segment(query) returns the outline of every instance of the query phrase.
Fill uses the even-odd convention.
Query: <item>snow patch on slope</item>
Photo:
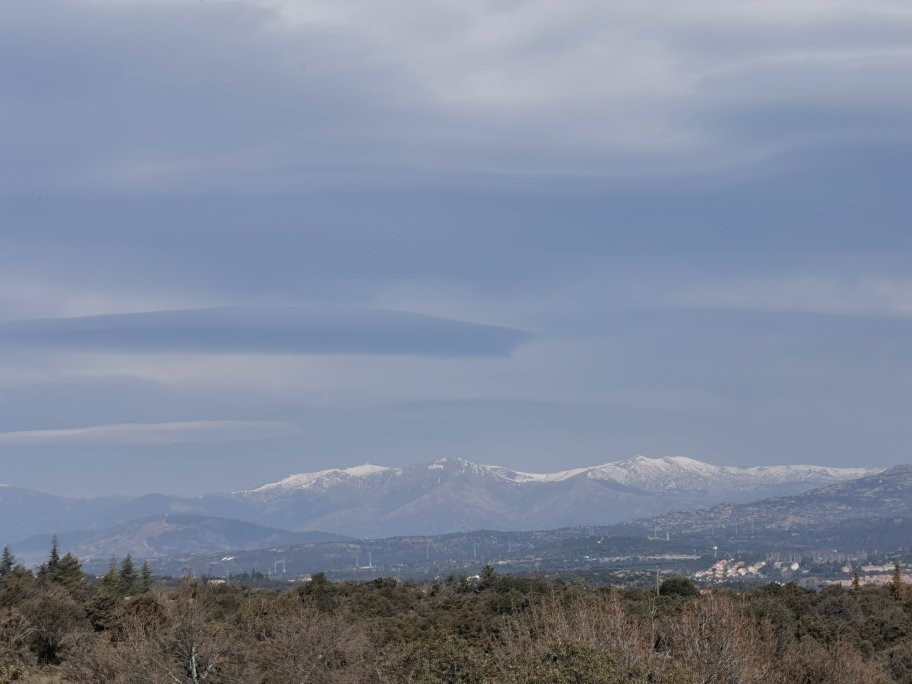
[[[442,458],[425,465],[409,469],[385,467],[367,464],[341,469],[337,468],[295,475],[240,494],[247,495],[277,495],[303,489],[328,489],[340,483],[377,483],[411,470],[424,469],[442,475],[446,474],[499,479],[517,484],[554,483],[580,477],[611,482],[653,493],[675,491],[684,492],[771,486],[793,483],[827,484],[875,474],[882,469],[856,468],[841,468],[807,465],[758,466],[745,468],[713,465],[687,457],[675,456],[652,458],[639,456],[589,467],[583,467],[548,473],[525,472],[495,465],[484,465],[460,458]]]
[[[324,489],[344,481],[375,478],[379,476],[395,476],[401,473],[403,469],[366,464],[345,468],[336,468],[323,470],[315,472],[292,475],[274,483],[268,483],[257,488],[239,493],[249,495],[277,495],[301,489]]]

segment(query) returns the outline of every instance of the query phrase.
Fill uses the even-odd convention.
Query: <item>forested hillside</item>
[[[332,583],[319,574],[291,589],[234,585],[198,579],[159,583],[125,557],[99,580],[82,575],[76,558],[53,553],[36,573],[17,565],[8,553],[0,566],[0,681],[151,683],[155,682],[667,682],[912,682],[912,591],[899,581],[889,587],[829,588],[816,594],[791,585],[773,585],[746,592],[719,590],[701,593],[685,578],[667,579],[655,590],[600,588],[533,577],[500,576],[488,567],[478,578],[453,577],[426,584],[408,584],[385,578],[361,583]]]

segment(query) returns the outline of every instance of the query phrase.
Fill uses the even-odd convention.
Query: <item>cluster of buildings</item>
[[[793,581],[794,576],[799,574],[804,575],[808,573],[797,560],[784,560],[751,562],[727,558],[718,560],[707,568],[693,573],[693,579],[703,582],[720,582],[741,579],[765,579],[772,581],[778,579]]]
[[[819,574],[813,566],[803,567],[799,561],[790,559],[752,562],[725,558],[714,562],[708,567],[693,573],[691,578],[702,583],[723,582],[742,579],[761,579],[769,581],[795,581],[810,588],[821,588],[828,585],[840,585],[848,587],[854,585],[856,574],[860,584],[878,586],[889,585],[895,581],[895,564],[875,564],[869,563],[862,565],[847,563],[837,570],[833,567],[829,573]],[[912,585],[912,573],[907,569],[901,573],[903,583]],[[837,579],[830,579],[839,571],[844,577]]]
[[[865,586],[884,586],[892,584],[895,579],[895,564],[885,564],[879,565],[867,564],[859,567],[854,567],[850,565],[842,566],[841,571],[847,575],[852,575],[851,579],[832,580],[829,584],[836,584],[848,587],[854,585],[854,576],[857,572],[859,584]],[[912,584],[912,575],[908,572],[901,572],[901,579],[904,584]]]
[[[721,581],[740,578],[762,576],[767,565],[766,561],[761,561],[751,564],[744,561],[736,561],[732,559],[722,559],[713,563],[709,568],[695,572],[693,576],[696,580],[707,581]],[[794,563],[794,570],[798,570],[798,563]],[[780,562],[773,565],[782,565]]]

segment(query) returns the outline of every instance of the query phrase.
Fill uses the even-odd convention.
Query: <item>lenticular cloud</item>
[[[85,317],[17,321],[0,325],[0,343],[58,348],[67,350],[136,353],[165,352],[405,355],[443,357],[508,357],[515,348],[531,336],[515,329],[395,311],[377,310],[322,310],[294,307],[240,307],[110,314]]]

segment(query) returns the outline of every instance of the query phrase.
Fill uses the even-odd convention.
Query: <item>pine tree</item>
[[[56,569],[60,561],[59,546],[58,536],[54,534],[51,540],[51,548],[49,554],[48,560],[40,566],[37,573],[37,577],[41,580],[53,579]]]
[[[11,551],[9,546],[4,546],[2,553],[2,558],[0,558],[0,578],[8,576],[12,571],[15,566],[15,558]]]
[[[144,561],[141,569],[140,578],[140,592],[143,593],[147,592],[151,589],[152,583],[152,573],[148,561]]]
[[[125,595],[135,594],[138,587],[138,578],[135,566],[131,554],[127,554],[121,562],[119,574],[119,585],[121,593]]]
[[[856,590],[860,588],[860,580],[859,576],[856,571],[853,575],[852,584],[852,588]]]
[[[59,541],[57,535],[53,534],[51,542],[51,548],[47,565],[47,570],[52,573],[56,568],[60,561],[59,546]]]
[[[110,560],[108,570],[101,580],[101,584],[106,588],[112,591],[118,590],[119,586],[118,564],[116,558],[112,557]]]
[[[76,556],[68,552],[57,563],[51,575],[52,581],[71,589],[81,584],[84,580],[84,576],[81,567],[81,565]]]

